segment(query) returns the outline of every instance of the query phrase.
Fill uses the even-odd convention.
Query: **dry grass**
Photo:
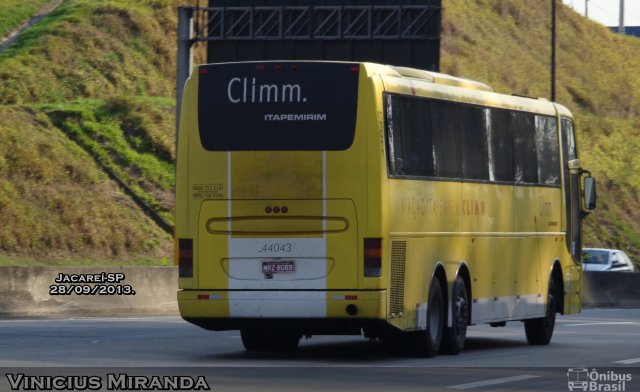
[[[139,210],[92,161],[86,153],[53,127],[47,117],[28,108],[0,107],[0,204],[0,219],[3,223],[0,232],[0,248],[4,255],[38,258],[105,258],[118,259],[140,255],[160,257],[170,255],[171,249],[167,236],[142,214]]]
[[[0,3],[0,39],[4,37],[25,22],[35,15],[39,8],[48,3],[50,0],[31,0],[27,1],[23,0],[3,0]]]
[[[175,56],[176,7],[187,3],[173,0],[68,0],[55,11],[21,36],[15,44],[0,56],[0,218],[4,223],[0,233],[0,259],[19,260],[49,260],[53,262],[75,263],[102,260],[147,262],[151,257],[159,263],[162,256],[172,257],[172,239],[146,217],[100,169],[97,162],[111,169],[168,223],[173,221],[173,192]]]
[[[21,36],[16,44],[0,56],[0,104],[16,104],[36,102],[57,102],[82,98],[99,98],[120,95],[173,96],[175,89],[175,57],[176,1],[70,0],[63,4],[47,18]]]

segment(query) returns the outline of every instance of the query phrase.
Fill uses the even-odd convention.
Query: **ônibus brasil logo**
[[[626,391],[632,378],[631,374],[618,372],[613,370],[599,371],[595,369],[581,368],[571,368],[567,370],[568,387],[569,391],[579,390],[587,392],[622,392]]]

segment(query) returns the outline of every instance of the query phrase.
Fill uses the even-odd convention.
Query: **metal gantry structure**
[[[227,43],[251,45],[245,52],[257,52],[253,48],[264,46],[272,47],[277,45],[303,47],[307,45],[339,45],[344,41],[351,45],[351,61],[372,61],[360,52],[354,54],[354,49],[383,46],[389,48],[386,56],[400,62],[396,65],[413,65],[399,59],[396,53],[391,53],[395,47],[401,47],[405,52],[424,53],[423,48],[409,45],[421,45],[427,41],[439,52],[441,0],[405,0],[391,3],[410,3],[398,5],[381,4],[363,5],[350,5],[346,0],[336,5],[294,5],[179,7],[177,78],[177,127],[183,88],[192,68],[192,45],[198,42],[208,42],[211,49],[211,44]],[[439,55],[420,55],[433,57],[431,69],[438,70]],[[346,55],[342,53],[335,60],[345,60]],[[238,55],[233,61],[248,60]],[[295,52],[289,59],[300,59]],[[225,6],[234,3],[225,1]],[[324,50],[330,52],[334,46]],[[330,60],[326,54],[322,59]]]
[[[434,39],[429,23],[434,15],[439,12],[439,7],[431,5],[384,5],[352,6],[335,5],[331,6],[274,6],[252,7],[209,7],[193,8],[196,18],[195,40],[202,41],[237,40],[348,40],[387,39],[423,40]]]

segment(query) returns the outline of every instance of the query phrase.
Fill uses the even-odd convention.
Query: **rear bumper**
[[[385,290],[367,291],[259,291],[183,290],[178,292],[178,303],[181,315],[186,320],[207,329],[218,330],[241,329],[248,325],[253,325],[257,322],[264,323],[285,323],[290,326],[294,323],[306,332],[317,334],[324,333],[350,333],[345,331],[354,327],[361,328],[366,324],[386,322],[386,294]]]

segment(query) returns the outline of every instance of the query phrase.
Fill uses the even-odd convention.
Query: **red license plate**
[[[295,266],[293,261],[270,261],[262,263],[262,270],[264,274],[285,273],[290,273],[295,272]]]

